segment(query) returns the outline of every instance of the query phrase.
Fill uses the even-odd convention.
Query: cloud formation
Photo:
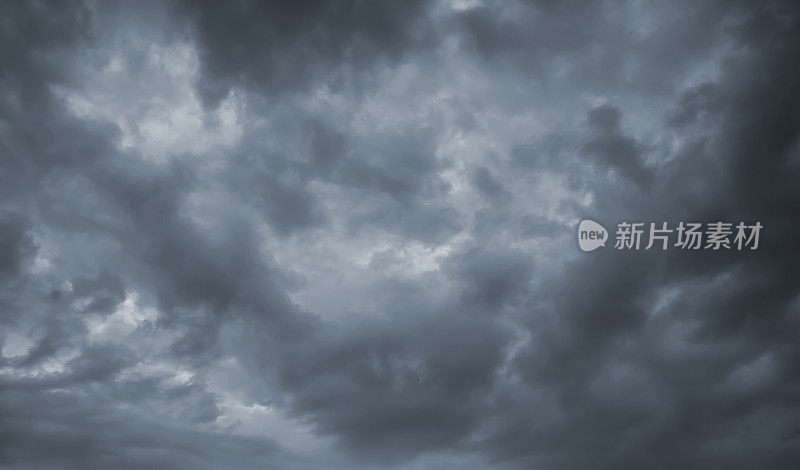
[[[796,468],[799,462],[800,260],[796,239],[800,201],[800,10],[790,2],[604,2],[588,3],[441,1],[407,3],[303,2],[290,6],[267,2],[5,2],[0,12],[0,467],[15,468],[401,468]],[[584,217],[612,227],[622,221],[760,221],[765,227],[758,251],[638,252],[579,252],[573,232]]]

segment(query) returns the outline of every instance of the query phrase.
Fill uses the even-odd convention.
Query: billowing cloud
[[[441,0],[432,2],[168,3],[6,2],[0,10],[0,466],[7,468],[543,468],[794,468],[798,466],[800,265],[796,240],[800,154],[800,10],[790,2],[602,2],[586,4]],[[575,240],[576,226],[585,217],[603,223],[611,235],[620,221],[760,222],[764,227],[759,250],[621,252],[610,246],[582,254]]]

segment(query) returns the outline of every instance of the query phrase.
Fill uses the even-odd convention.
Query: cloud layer
[[[800,252],[797,247],[800,165],[800,12],[791,2],[600,2],[596,3],[454,1],[428,2],[302,2],[292,6],[258,2],[4,2],[0,12],[0,467],[13,469],[490,468],[796,468],[800,463],[800,283]],[[613,227],[620,221],[759,221],[765,226],[759,250],[719,252],[578,250],[574,230],[585,217]]]

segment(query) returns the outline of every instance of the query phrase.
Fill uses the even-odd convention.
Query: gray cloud
[[[179,7],[187,15],[202,48],[201,59],[205,73],[200,88],[207,99],[221,99],[230,87],[242,86],[271,93],[294,89],[321,79],[335,82],[346,80],[348,75],[376,62],[398,60],[406,51],[423,48],[432,33],[424,20],[428,3],[417,1],[402,5],[365,5],[358,2],[305,2],[291,5],[274,3],[242,2],[232,5],[224,5],[214,2],[188,3]]]
[[[314,2],[287,7],[269,3],[6,3],[0,19],[0,416],[0,465],[9,468],[643,468],[795,468],[798,462],[798,252],[796,239],[800,161],[799,12],[793,4],[600,2],[581,6],[547,2],[441,2],[391,4]],[[620,221],[760,221],[765,228],[757,251],[578,252],[572,232],[580,218],[596,219],[610,228]]]
[[[590,125],[596,133],[595,137],[583,147],[583,153],[597,158],[606,165],[616,170],[637,183],[645,186],[649,183],[651,176],[643,164],[640,156],[642,152],[641,145],[634,139],[623,135],[620,128],[620,113],[616,108],[606,105],[591,110],[588,115],[588,120]]]

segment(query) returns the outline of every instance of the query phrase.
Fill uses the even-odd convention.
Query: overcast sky
[[[629,1],[590,2],[449,0],[425,2],[54,2],[9,0],[0,3],[0,467],[13,470],[130,469],[665,469],[800,468],[800,9],[791,2]],[[619,221],[762,223],[758,250],[616,250],[610,245],[588,254],[579,251],[575,230],[582,219],[597,220],[613,232]]]

